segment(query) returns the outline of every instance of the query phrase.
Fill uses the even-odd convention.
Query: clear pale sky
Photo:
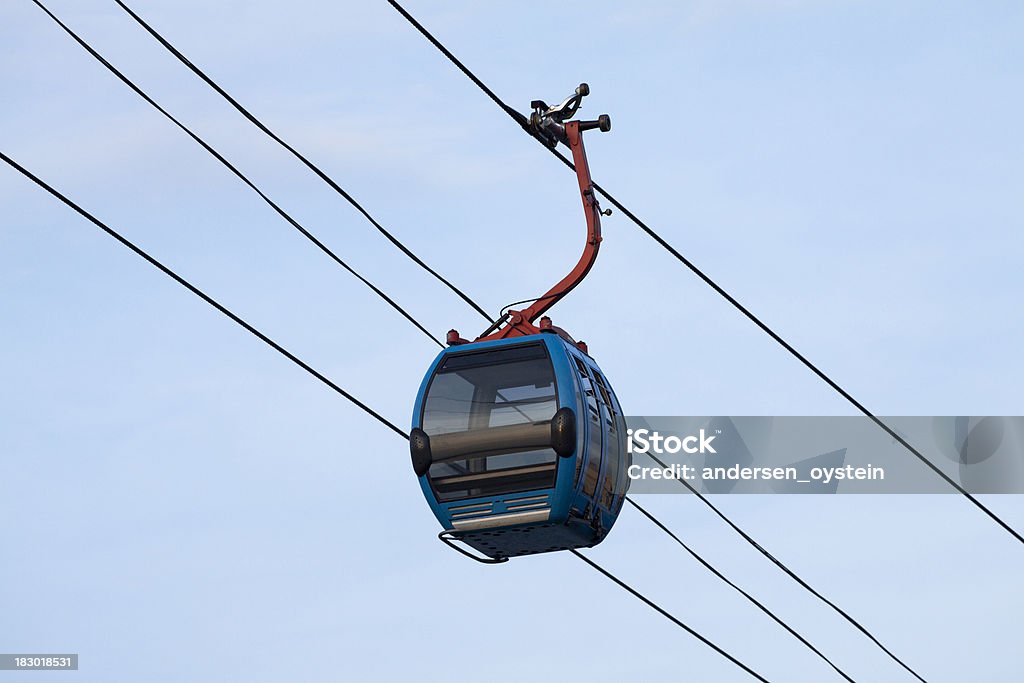
[[[0,674],[45,681],[630,680],[746,681],[749,677],[567,554],[551,554],[484,568],[444,548],[411,469],[404,442],[5,166],[0,180],[0,652],[79,652],[79,673]],[[1024,236],[1024,8],[1019,3],[843,2],[432,3],[410,0],[406,6],[508,102],[525,112],[531,99],[560,100],[584,79],[592,86],[583,115],[612,114],[613,131],[587,139],[592,171],[598,180],[874,411],[884,415],[1020,415]],[[573,176],[527,137],[384,2],[138,1],[131,6],[273,128],[320,164],[401,239],[490,310],[544,291],[576,262],[584,229]],[[82,51],[29,0],[0,4],[0,148],[404,428],[435,345],[302,238],[227,171]],[[958,496],[778,496],[716,497],[732,518],[933,681],[1018,681],[1024,548]],[[602,255],[586,282],[551,313],[556,322],[587,342],[631,415],[842,415],[853,409],[617,213],[605,220]],[[452,326],[471,337],[485,326],[480,317],[401,256],[365,220],[173,59],[110,0],[49,0],[53,10],[154,97],[228,156],[291,213],[440,336]],[[629,509],[593,557],[774,681],[833,681],[833,672]],[[689,496],[644,496],[643,501],[691,545],[783,616],[860,681],[905,681],[910,677],[838,617],[803,593]],[[1024,529],[1022,497],[984,499],[1017,529]]]

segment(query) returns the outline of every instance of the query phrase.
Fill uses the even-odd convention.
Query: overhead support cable
[[[835,381],[820,369],[710,277],[598,184],[594,182],[594,188],[642,230],[770,337],[847,401],[884,431],[953,488],[1024,546],[1024,537],[994,512],[949,476],[913,446],[901,435],[876,416]],[[392,6],[454,65],[467,76],[475,85],[529,134],[571,169],[575,169],[574,164],[558,150],[547,145],[533,134],[526,118],[504,102],[422,25],[395,0],[387,0]]]
[[[355,277],[435,343],[444,348],[444,344],[417,321],[400,305],[370,281],[355,270],[270,198],[236,167],[215,149],[161,106],[64,23],[44,5],[38,0],[31,0],[94,58],[144,100],[184,132],[226,167],[294,228],[326,254],[336,263]]]
[[[626,500],[635,508],[666,534],[678,543],[681,547],[704,567],[722,581],[739,593],[793,636],[836,671],[844,680],[854,683],[853,679],[803,636],[790,626],[762,603],[729,579],[683,541],[656,517],[632,498],[627,495]]]
[[[815,589],[785,564],[768,551],[726,515],[695,487],[683,478],[675,477],[676,480],[694,494],[744,540],[770,561],[805,590],[828,606],[865,636],[887,655],[922,683],[926,683],[925,679],[887,647],[864,626],[836,604]],[[647,455],[664,468],[668,468],[667,464],[651,453]]]
[[[407,434],[392,422],[331,380],[319,372],[207,294],[77,204],[2,152],[0,158],[6,163],[90,222],[192,293],[220,312],[336,392],[391,430],[404,438],[408,438]]]
[[[250,324],[99,219],[5,154],[0,151],[0,159],[34,183],[176,282],[285,357],[355,405],[399,436],[407,440],[409,435],[389,420]],[[594,561],[573,550],[572,552],[594,568],[681,628],[759,680],[768,683],[765,679],[739,660],[606,570]]]
[[[389,231],[382,226],[356,199],[324,171],[274,132],[182,53],[147,22],[120,0],[115,0],[120,7],[167,50],[236,109],[241,114],[261,131],[290,153],[357,210],[388,240],[411,260],[438,280],[491,323],[491,316],[469,296],[429,266]]]
[[[576,549],[569,549],[572,553],[623,589],[656,611],[677,626],[696,638],[701,642],[709,647],[749,674],[756,679],[765,683],[769,683],[768,680],[735,657],[687,625],[632,587]]]

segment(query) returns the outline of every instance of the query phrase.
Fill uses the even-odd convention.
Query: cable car
[[[587,242],[579,262],[567,276],[524,310],[509,310],[471,343],[450,330],[447,345],[431,365],[419,389],[413,413],[410,446],[413,467],[429,505],[444,529],[438,537],[460,552],[485,563],[504,562],[511,557],[597,545],[604,539],[620,512],[628,486],[624,415],[611,386],[583,342],[578,342],[543,314],[583,280],[595,261],[601,240],[600,212],[590,175],[581,133],[590,129],[611,130],[607,114],[594,121],[570,121],[590,89],[582,83],[573,96],[553,108],[537,100],[527,124],[533,133],[552,148],[563,142],[571,149],[587,223]],[[478,551],[471,553],[455,541]]]

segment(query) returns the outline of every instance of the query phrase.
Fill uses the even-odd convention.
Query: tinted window
[[[557,408],[557,396],[553,370],[544,344],[530,344],[487,351],[453,355],[446,359],[431,381],[423,407],[423,428],[430,436],[435,458],[428,475],[440,501],[446,501],[552,487],[554,483],[557,456],[549,446],[550,420]]]
[[[593,498],[596,492],[600,474],[602,450],[602,417],[597,401],[597,394],[586,364],[578,358],[573,356],[579,372],[579,377],[585,400],[588,431],[587,461],[585,470],[583,492],[587,496]]]
[[[608,436],[606,457],[608,462],[602,488],[601,505],[607,509],[612,510],[615,495],[619,489],[618,481],[623,474],[621,470],[623,463],[621,447],[622,447],[621,421],[605,381],[599,372],[594,371],[594,377],[602,396],[604,409],[603,414]]]

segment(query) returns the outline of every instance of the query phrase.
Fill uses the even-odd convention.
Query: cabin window
[[[588,437],[587,460],[584,478],[583,494],[590,498],[595,497],[600,476],[603,434],[601,413],[597,400],[597,393],[587,365],[577,357],[573,356],[579,372],[579,378],[585,398],[588,428]]]
[[[608,464],[602,486],[601,506],[612,511],[616,495],[620,490],[619,481],[623,474],[622,469],[623,464],[622,441],[622,420],[617,410],[605,381],[600,373],[595,371],[594,376],[602,397],[604,410],[603,416],[606,424],[608,439],[606,455]]]
[[[433,460],[428,477],[439,499],[443,502],[554,487],[558,457],[550,446],[550,421],[559,405],[553,369],[545,345],[536,343],[449,356],[444,360],[431,381],[423,407],[423,428],[431,438]]]

